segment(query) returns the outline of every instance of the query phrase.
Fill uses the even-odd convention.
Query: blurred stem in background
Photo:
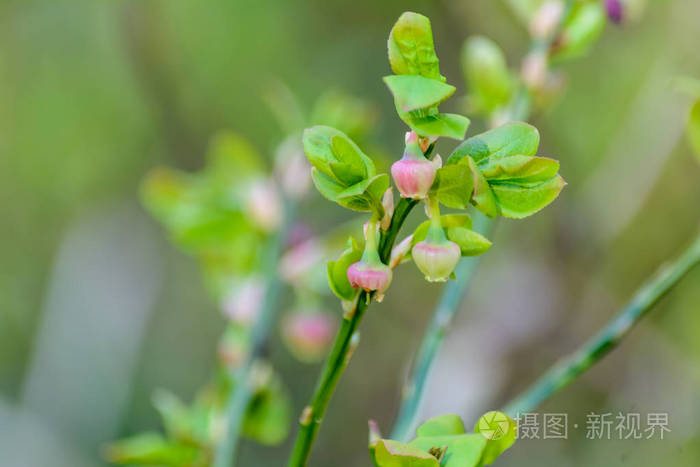
[[[233,372],[232,379],[237,383],[231,387],[232,393],[228,399],[225,414],[226,426],[225,435],[222,440],[217,446],[213,463],[214,467],[230,467],[234,464],[238,442],[248,406],[252,396],[251,382],[254,378],[256,369],[269,332],[272,327],[279,309],[278,300],[282,286],[277,267],[282,248],[296,213],[296,200],[285,197],[283,222],[276,234],[270,237],[264,261],[263,272],[265,279],[265,291],[258,318],[252,330],[251,343],[244,362],[239,368]]]
[[[470,257],[461,260],[455,272],[457,279],[448,283],[442,293],[437,306],[431,317],[419,349],[414,365],[408,378],[402,389],[402,399],[390,438],[401,441],[408,441],[416,424],[418,413],[424,394],[427,381],[435,360],[450,326],[464,299],[480,262],[480,257]],[[555,28],[544,37],[534,38],[529,49],[528,56],[539,54],[547,56],[552,45],[571,14],[574,4],[574,0],[567,0],[563,8],[561,16]],[[531,98],[526,84],[520,84],[518,91],[502,115],[501,119],[517,121],[526,121],[531,113]],[[476,230],[488,237],[494,228],[495,220],[479,217],[481,224]],[[491,122],[492,127],[499,126],[499,118]]]
[[[300,427],[288,465],[292,467],[297,467],[306,465],[317,433],[326,411],[329,402],[340,378],[346,367],[354,349],[358,343],[359,337],[357,331],[373,293],[362,292],[358,296],[352,309],[346,313],[341,327],[336,337],[329,357],[323,368],[320,379],[312,397],[310,405],[305,408],[300,418]],[[380,236],[378,249],[381,260],[386,263],[389,258],[398,233],[409,213],[417,203],[417,201],[405,198],[401,198],[394,211],[389,229]],[[428,153],[433,149],[430,147]]]
[[[526,391],[508,404],[504,411],[512,416],[533,410],[550,397],[566,386],[615,348],[628,333],[653,307],[669,291],[695,266],[700,262],[700,234],[689,247],[671,264],[660,269],[654,277],[640,288],[628,304],[595,336],[574,353],[546,373]]]

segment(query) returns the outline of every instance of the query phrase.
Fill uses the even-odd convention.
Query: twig
[[[303,411],[299,421],[300,427],[288,465],[292,467],[301,467],[306,465],[309,456],[317,433],[340,377],[344,371],[355,348],[359,341],[359,335],[357,331],[373,294],[362,292],[358,296],[352,310],[345,313],[345,318],[335,340],[329,357],[325,364],[310,403]],[[417,202],[413,200],[402,198],[395,209],[389,229],[381,235],[379,242],[379,253],[381,260],[387,263],[397,235],[406,218]]]
[[[445,287],[425,333],[413,368],[402,390],[402,398],[397,417],[392,430],[391,439],[407,442],[414,427],[430,371],[444,339],[466,293],[479,263],[479,257],[462,259],[455,272],[457,279],[449,283]],[[506,120],[527,120],[531,111],[529,92],[522,83],[505,113]],[[573,1],[567,0],[559,24],[547,37],[533,40],[529,53],[547,53],[572,11]],[[481,229],[487,235],[492,231],[494,220],[486,219]]]
[[[259,315],[251,331],[251,342],[249,350],[242,365],[231,374],[234,384],[226,408],[226,429],[225,436],[216,448],[213,467],[230,467],[234,464],[237,446],[246,412],[252,396],[251,379],[269,332],[278,310],[277,302],[282,285],[277,272],[277,264],[283,244],[295,215],[296,207],[295,201],[287,200],[284,207],[284,218],[282,224],[276,234],[270,238],[263,264],[263,270],[266,282],[265,287],[265,294],[263,298]]]
[[[660,269],[654,277],[640,288],[631,300],[601,331],[578,350],[560,363],[554,366],[527,390],[506,406],[505,412],[513,416],[519,413],[530,412],[551,396],[570,383],[615,348],[628,333],[664,295],[670,291],[692,268],[700,262],[700,235],[672,264]]]

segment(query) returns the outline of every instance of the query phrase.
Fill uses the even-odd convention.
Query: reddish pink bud
[[[289,349],[300,361],[311,362],[317,361],[324,356],[333,336],[335,324],[330,316],[326,313],[319,311],[313,311],[309,312],[297,312],[289,314],[284,320],[282,324],[282,332],[285,343]]]
[[[439,243],[434,243],[427,241],[422,241],[418,243],[413,247],[412,252],[413,259],[420,270],[424,273],[427,280],[431,282],[442,282],[447,280],[454,270],[461,256],[461,251],[459,247],[456,243],[447,240]]]
[[[624,8],[622,0],[605,0],[605,5],[607,14],[611,21],[618,24],[622,22],[623,18]]]
[[[251,276],[242,282],[225,297],[222,303],[222,308],[226,316],[230,319],[238,323],[245,324],[251,324],[256,318],[260,308],[263,297],[264,289],[264,284],[262,278],[257,276]]]
[[[360,288],[366,291],[376,291],[381,294],[387,289],[391,282],[392,278],[392,271],[387,265],[381,264],[370,264],[360,261],[351,265],[347,271],[347,276],[350,283],[354,288]]]
[[[391,168],[392,177],[402,197],[406,198],[419,199],[425,198],[434,180],[437,168],[432,162],[423,157],[422,160],[409,158],[405,157],[394,163]]]
[[[322,247],[316,238],[311,238],[295,246],[288,251],[281,257],[278,270],[281,276],[287,283],[296,284],[302,282],[308,273],[322,262],[324,255]]]
[[[391,168],[392,177],[402,197],[416,199],[424,199],[434,180],[436,172],[439,167],[439,162],[432,162],[425,157],[418,142],[418,137],[413,131],[406,134],[406,147],[402,158],[393,164]]]
[[[248,194],[246,200],[246,212],[256,226],[266,232],[272,232],[278,228],[282,220],[282,206],[279,193],[273,180],[269,179],[261,179],[253,182],[249,188]]]

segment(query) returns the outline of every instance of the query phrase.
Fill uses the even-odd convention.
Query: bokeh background
[[[160,226],[142,209],[137,191],[144,174],[157,163],[192,170],[201,167],[209,137],[225,128],[247,136],[269,156],[284,135],[261,97],[269,80],[280,79],[308,106],[325,89],[337,87],[375,102],[380,112],[372,138],[393,154],[400,155],[404,130],[381,78],[389,72],[384,42],[399,13],[410,8],[431,17],[443,74],[464,93],[458,58],[462,40],[478,32],[498,41],[515,67],[527,47],[527,33],[505,2],[493,0],[385,1],[163,0],[102,1],[6,0],[0,3],[0,195],[2,210],[0,261],[0,465],[11,467],[104,466],[99,450],[106,441],[158,426],[160,422],[149,400],[154,389],[165,386],[186,400],[210,377],[223,319],[207,295],[194,261],[171,246]],[[696,233],[700,214],[700,169],[682,135],[690,100],[674,88],[675,75],[700,76],[700,4],[692,0],[651,0],[642,18],[621,27],[609,26],[589,55],[565,66],[569,90],[552,110],[533,119],[543,135],[540,153],[558,158],[568,185],[553,206],[525,221],[502,221],[431,378],[422,418],[454,411],[471,423],[482,413],[502,405],[563,354],[575,348],[604,323],[659,264],[679,253]],[[569,413],[569,440],[521,441],[498,461],[502,466],[698,466],[700,455],[700,270],[693,271],[611,356],[542,407],[542,411]],[[400,272],[384,304],[372,308],[362,328],[362,342],[333,400],[311,463],[320,466],[368,466],[366,420],[374,417],[387,432],[397,409],[399,388],[440,288],[423,283],[415,267]],[[664,440],[587,440],[584,427],[589,412],[668,412],[671,431]],[[297,413],[312,390],[319,367],[296,362],[276,343],[271,355],[292,392]],[[313,192],[302,211],[320,233],[349,217]],[[240,466],[281,466],[292,440],[274,449],[244,443]],[[470,134],[485,126],[474,121]],[[444,155],[452,143],[438,147]]]

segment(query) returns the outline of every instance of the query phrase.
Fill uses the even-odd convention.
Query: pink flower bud
[[[313,362],[317,361],[324,356],[328,347],[332,340],[335,327],[335,323],[328,314],[320,311],[313,311],[309,312],[294,312],[286,316],[282,324],[282,333],[284,341],[291,353],[300,360],[306,362]]]
[[[392,278],[392,271],[387,265],[381,264],[369,264],[360,260],[348,267],[347,276],[350,283],[354,288],[360,288],[366,291],[376,291],[381,294],[387,289],[391,282]]]
[[[461,256],[461,251],[459,247],[456,243],[446,240],[439,243],[430,242],[426,240],[418,243],[413,247],[412,252],[413,259],[419,269],[425,274],[426,280],[433,282],[442,282],[447,280],[454,270]]]
[[[419,199],[425,198],[434,180],[437,169],[436,165],[424,157],[418,158],[404,157],[393,164],[391,168],[392,177],[402,197],[406,198]]]
[[[624,10],[624,6],[621,0],[605,0],[605,6],[607,14],[610,20],[617,24],[621,23],[623,19]]]
[[[253,276],[246,279],[228,294],[227,294],[222,303],[222,308],[225,315],[233,321],[243,324],[251,324],[256,318],[262,302],[264,290],[264,284],[262,278],[257,276]]]
[[[324,253],[322,248],[317,239],[311,238],[298,244],[285,253],[280,259],[279,268],[280,276],[287,282],[292,284],[299,283],[313,268],[318,266],[322,262]]]
[[[266,232],[271,232],[277,229],[282,220],[282,209],[281,202],[278,191],[274,183],[271,179],[261,179],[253,182],[249,188],[246,199],[246,212],[256,226]]]
[[[564,2],[557,0],[552,0],[545,2],[533,15],[529,27],[531,35],[536,38],[543,39],[553,34],[553,33],[560,22],[564,9]]]
[[[410,132],[405,135],[406,147],[402,158],[393,164],[391,168],[392,177],[402,197],[416,199],[424,199],[434,180],[436,172],[440,164],[438,161],[432,162],[425,157],[419,143],[419,138],[415,132]]]

